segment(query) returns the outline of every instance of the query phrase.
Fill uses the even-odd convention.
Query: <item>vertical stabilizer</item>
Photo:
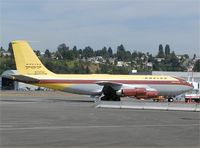
[[[17,69],[17,70],[20,74],[27,75],[50,75],[54,74],[45,67],[41,62],[32,49],[29,45],[27,41],[23,41],[19,40],[20,41],[13,41],[11,42],[13,50],[15,61]]]

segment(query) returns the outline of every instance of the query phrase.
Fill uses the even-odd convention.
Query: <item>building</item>
[[[0,79],[0,83],[1,87],[0,85],[1,90],[23,90],[21,91],[33,90],[44,89],[37,86],[32,85],[20,82],[14,81],[12,77],[12,75],[16,75],[19,73],[15,70],[8,70],[4,72],[3,72],[0,78],[2,79]]]

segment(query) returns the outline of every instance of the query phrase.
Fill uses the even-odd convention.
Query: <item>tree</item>
[[[10,68],[12,68],[12,69],[16,68],[15,63],[14,56],[13,52],[12,45],[13,44],[9,43],[8,51],[11,53],[10,58],[11,58],[10,61]]]
[[[69,46],[68,48],[65,43],[63,43],[59,45],[58,48],[59,51],[65,50],[69,50]]]
[[[12,55],[13,52],[12,48],[12,44],[10,42],[9,45],[7,52],[10,52]]]
[[[121,45],[117,47],[117,59],[123,61],[125,60],[126,54],[124,46],[121,44]]]
[[[37,56],[41,56],[41,54],[39,50],[34,50],[34,51]]]
[[[148,62],[152,62],[152,64],[155,60],[153,56],[151,55],[153,54],[149,54],[148,58]]]
[[[44,63],[45,67],[48,67],[46,68],[52,71],[54,71],[54,66],[55,66],[53,61],[50,59],[44,59],[44,57],[42,62]],[[56,72],[57,72],[57,71],[56,70]]]
[[[0,52],[5,52],[5,51],[1,45],[0,50]]]
[[[180,67],[180,64],[177,57],[176,56],[175,52],[173,51],[170,55],[170,59],[169,63],[170,65],[170,69],[168,70],[175,71]]]
[[[108,57],[107,48],[105,47],[103,47],[101,51],[101,55],[102,57],[107,58]]]
[[[193,55],[193,60],[196,59],[196,54]]]
[[[113,56],[113,52],[110,46],[108,49],[108,56],[111,57]]]
[[[82,58],[82,49],[79,49],[78,52],[78,57],[81,58]]]
[[[133,52],[132,53],[132,59],[135,60],[137,56],[137,52],[135,51]]]
[[[189,55],[188,54],[184,54],[184,58],[187,59],[189,59]]]
[[[51,58],[51,54],[49,50],[47,49],[46,48],[44,55],[45,58]]]
[[[74,58],[78,58],[79,54],[76,46],[74,46],[73,49],[72,48]]]
[[[64,44],[60,44],[58,47],[58,51],[60,55],[60,58],[63,59],[67,59],[68,57],[67,58],[68,55],[69,47],[65,46],[67,45],[63,43]]]
[[[164,58],[165,55],[164,54],[163,47],[161,43],[159,46],[159,49],[157,57],[160,58]]]
[[[83,48],[82,55],[83,57],[88,58],[92,57],[94,54],[94,53],[93,49],[89,46],[87,46],[87,48],[86,46],[84,50]]]
[[[131,52],[130,51],[126,51],[125,60],[126,61],[131,61],[132,55],[131,57]]]
[[[198,72],[200,72],[200,60],[197,60],[194,65],[193,71]]]
[[[167,44],[165,47],[165,55],[168,56],[170,55],[170,46]]]

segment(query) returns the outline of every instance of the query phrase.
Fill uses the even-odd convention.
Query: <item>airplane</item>
[[[122,97],[133,97],[139,99],[148,99],[157,98],[161,96],[167,97],[169,102],[173,101],[173,97],[180,94],[184,93],[193,89],[193,87],[191,84],[180,78],[168,76],[154,75],[122,75],[100,74],[56,74],[48,70],[42,63],[36,55],[32,49],[27,41],[21,40],[17,40],[11,42],[12,47],[16,66],[18,74],[11,76],[14,80],[35,85],[40,87],[44,87],[61,91],[78,94],[85,95],[89,95],[95,98],[100,98],[101,100],[112,101],[120,101]]]

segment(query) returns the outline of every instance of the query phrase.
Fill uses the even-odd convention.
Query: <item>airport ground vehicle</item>
[[[189,102],[187,103],[193,102],[200,103],[200,82],[195,82],[193,78],[193,76],[191,82],[189,77],[188,80],[188,82],[193,85],[193,90],[190,91],[185,94],[184,99],[185,97],[185,102]]]
[[[197,90],[195,90],[189,93],[186,93],[185,96],[185,102],[189,102],[187,103],[193,102],[200,103],[200,92]]]

